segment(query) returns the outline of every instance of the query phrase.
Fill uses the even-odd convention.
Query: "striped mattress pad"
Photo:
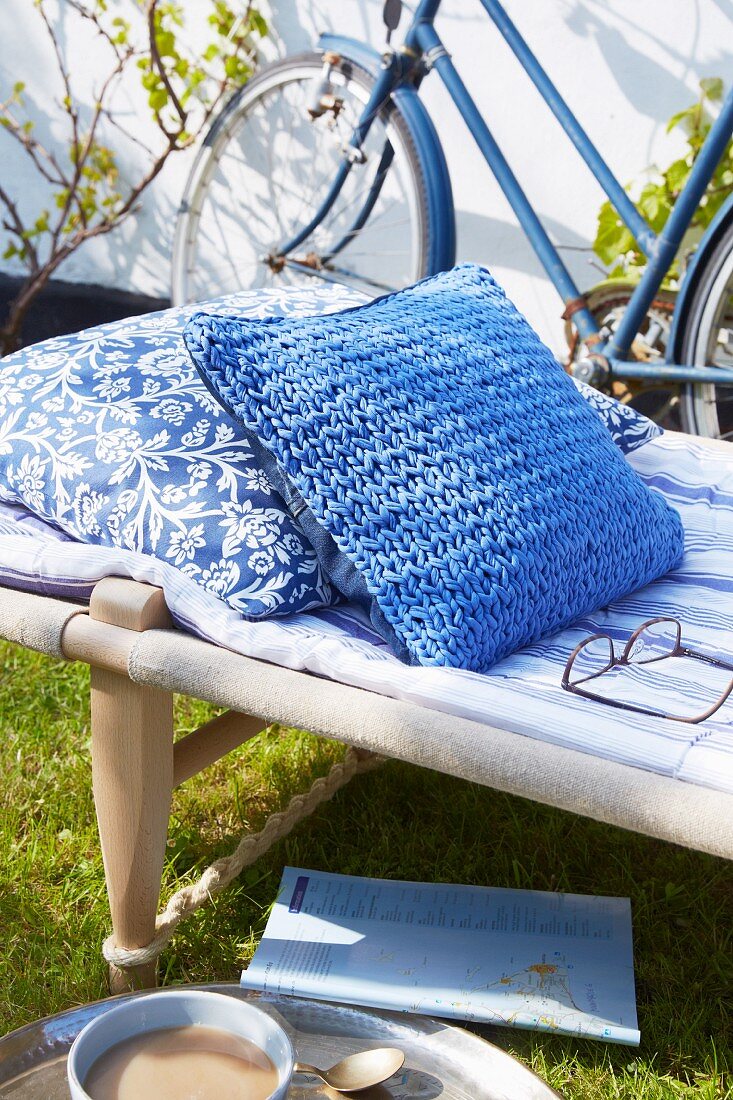
[[[183,629],[241,654],[332,679],[445,712],[447,737],[452,714],[703,786],[733,793],[733,696],[711,720],[691,725],[612,708],[567,693],[559,686],[567,658],[578,642],[591,633],[608,632],[619,650],[638,624],[657,615],[680,619],[683,645],[731,661],[733,657],[733,446],[667,432],[627,457],[640,476],[681,512],[686,535],[684,560],[677,570],[552,636],[505,659],[483,675],[452,669],[407,667],[395,659],[359,611],[347,605],[276,620],[249,622],[169,564],[130,550],[80,544],[22,508],[0,503],[0,584],[48,595],[85,599],[102,576],[121,575],[162,587],[175,622]],[[622,670],[604,679],[604,688],[614,697],[679,713],[703,711],[730,675],[721,670],[680,657],[657,665]]]

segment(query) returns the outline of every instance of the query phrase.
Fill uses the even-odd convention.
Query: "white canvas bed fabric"
[[[399,663],[358,613],[347,607],[262,622],[248,622],[170,565],[131,551],[78,544],[18,507],[0,504],[0,583],[49,595],[85,598],[102,576],[121,575],[162,587],[174,618],[183,629],[246,656],[312,673],[446,713],[695,784],[733,794],[733,698],[712,719],[694,726],[617,710],[570,695],[559,687],[562,671],[571,649],[586,635],[603,629],[622,644],[639,622],[662,614],[681,619],[684,645],[729,658],[733,651],[733,446],[667,433],[628,457],[647,484],[663,493],[682,515],[686,531],[686,555],[679,570],[552,637],[503,661],[485,676],[442,668],[410,668]],[[630,700],[685,713],[704,709],[713,693],[726,682],[726,673],[680,659],[662,669],[620,674],[612,683],[614,697],[627,691]]]

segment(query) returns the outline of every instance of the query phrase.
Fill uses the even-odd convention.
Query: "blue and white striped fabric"
[[[125,575],[162,586],[177,622],[186,629],[229,649],[287,667],[305,670],[380,693],[700,785],[733,792],[733,698],[712,719],[695,726],[620,711],[570,695],[561,689],[560,680],[567,657],[579,640],[597,630],[607,631],[622,643],[640,622],[657,615],[674,615],[683,623],[683,643],[711,654],[733,656],[733,446],[667,433],[635,452],[628,459],[650,487],[660,491],[681,514],[686,532],[686,554],[679,569],[549,639],[507,658],[484,675],[443,668],[411,668],[398,663],[360,614],[347,608],[333,608],[276,621],[249,622],[167,563],[130,551],[77,544],[21,510],[3,505],[0,511],[0,583],[52,594],[85,596],[103,575]],[[701,664],[678,660],[666,674],[646,668],[625,682],[632,700],[659,707],[662,698],[683,714],[705,709],[710,693],[726,681],[725,672],[701,674]],[[625,688],[620,679],[613,684],[616,697]]]

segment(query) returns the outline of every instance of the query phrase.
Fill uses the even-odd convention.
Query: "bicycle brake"
[[[307,109],[310,119],[315,120],[330,112],[336,120],[344,105],[344,99],[337,95],[332,83],[332,75],[334,67],[340,63],[341,59],[339,55],[331,51],[327,51],[323,56],[324,63],[321,78],[316,88],[313,101]]]

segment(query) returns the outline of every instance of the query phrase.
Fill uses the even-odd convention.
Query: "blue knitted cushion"
[[[323,567],[345,595],[362,603],[397,655],[408,662],[484,671],[500,658],[666,572],[681,559],[683,539],[680,517],[633,472],[590,406],[486,270],[465,265],[361,307],[328,316],[255,322],[199,314],[188,324],[185,337],[190,353],[213,392],[273,458],[270,473],[317,549]]]

